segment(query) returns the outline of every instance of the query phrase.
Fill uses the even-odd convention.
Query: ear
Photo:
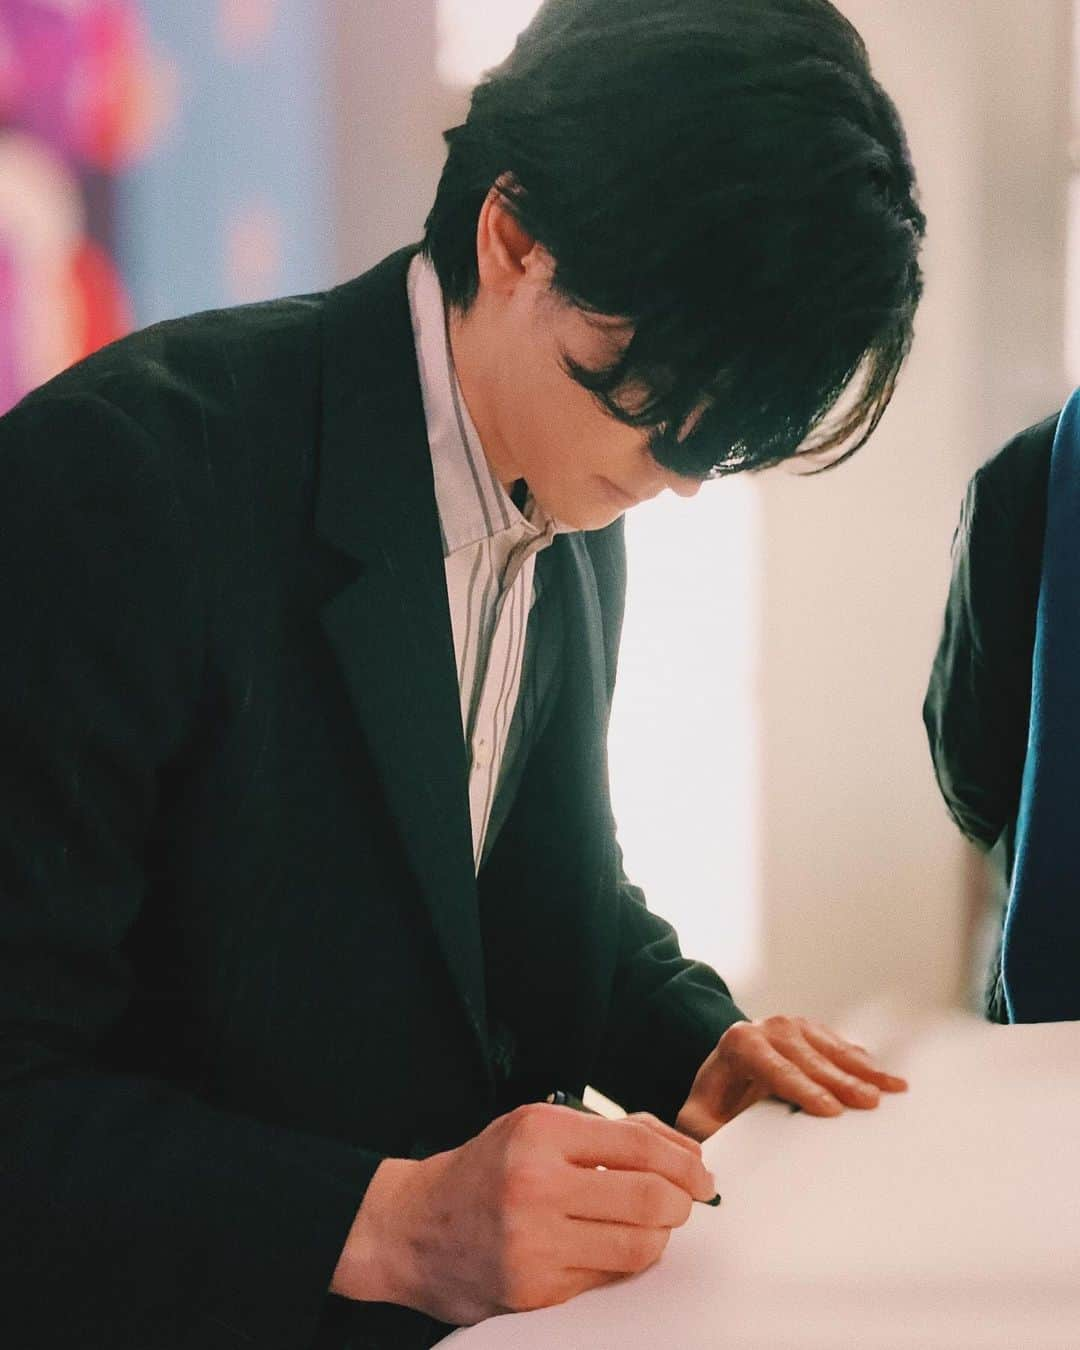
[[[477,235],[478,272],[481,290],[508,299],[523,282],[547,286],[553,269],[552,260],[546,250],[515,219],[498,187],[492,186],[478,216]]]

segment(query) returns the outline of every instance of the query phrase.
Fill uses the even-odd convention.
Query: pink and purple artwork
[[[137,0],[0,0],[0,411],[71,362],[126,332],[132,320],[122,281],[110,255],[110,178],[144,154],[168,118],[175,94],[170,68],[152,49]]]

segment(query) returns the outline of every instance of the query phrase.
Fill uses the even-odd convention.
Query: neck
[[[448,329],[452,359],[460,387],[470,416],[476,428],[488,464],[504,488],[509,492],[512,485],[523,476],[509,454],[499,430],[496,401],[492,394],[498,386],[497,376],[488,358],[490,348],[483,316],[478,301],[467,316],[452,310],[449,316]]]

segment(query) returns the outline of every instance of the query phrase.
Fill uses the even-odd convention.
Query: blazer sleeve
[[[121,946],[144,900],[143,848],[155,810],[158,774],[192,729],[203,661],[203,621],[198,576],[183,509],[160,454],[134,421],[97,395],[34,395],[0,422],[0,977],[0,1341],[21,1346],[200,1347],[266,1346],[294,1350],[311,1342],[341,1248],[379,1157],[341,1143],[222,1112],[160,1080],[107,1073],[96,1050],[128,1002],[132,981]]]
[[[629,1110],[647,1110],[672,1124],[687,1096],[698,1068],[730,1025],[747,1017],[736,1005],[725,982],[709,965],[683,957],[674,927],[647,908],[643,892],[623,877],[619,886],[619,951],[606,1041],[594,1074],[596,1087]]]
[[[673,925],[648,909],[644,893],[626,877],[615,835],[615,823],[609,812],[609,826],[618,862],[619,946],[606,1041],[594,1074],[596,1088],[631,1110],[645,1109],[672,1123],[689,1091],[698,1069],[728,1026],[747,1017],[736,1005],[724,980],[708,965],[683,956]],[[607,672],[608,712],[613,698],[624,607],[626,567],[622,520],[607,529],[586,536],[601,599]]]
[[[935,775],[949,813],[962,832],[980,847],[988,850],[1015,820],[1026,752],[1031,692],[1031,669],[1042,556],[1050,457],[1058,415],[1019,434],[974,475],[966,491],[952,545],[952,572],[941,634],[922,711]]]

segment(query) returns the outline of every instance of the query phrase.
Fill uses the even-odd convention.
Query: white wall
[[[958,962],[972,872],[968,853],[945,815],[933,781],[919,713],[948,579],[948,549],[966,477],[1012,432],[1053,410],[1063,397],[1064,103],[1068,4],[1045,0],[1019,5],[1003,0],[846,0],[842,7],[864,35],[879,79],[895,98],[908,131],[929,223],[925,262],[927,288],[910,365],[877,435],[852,463],[812,481],[773,475],[762,481],[764,537],[761,693],[764,977],[748,995],[755,1011],[784,1007],[828,1014],[865,995],[896,988],[915,1005],[955,1000],[965,978]]]
[[[330,0],[330,97],[337,127],[335,159],[338,280],[360,273],[393,250],[420,239],[444,159],[443,130],[461,121],[468,107],[465,94],[445,92],[436,78],[436,24],[434,0]]]

